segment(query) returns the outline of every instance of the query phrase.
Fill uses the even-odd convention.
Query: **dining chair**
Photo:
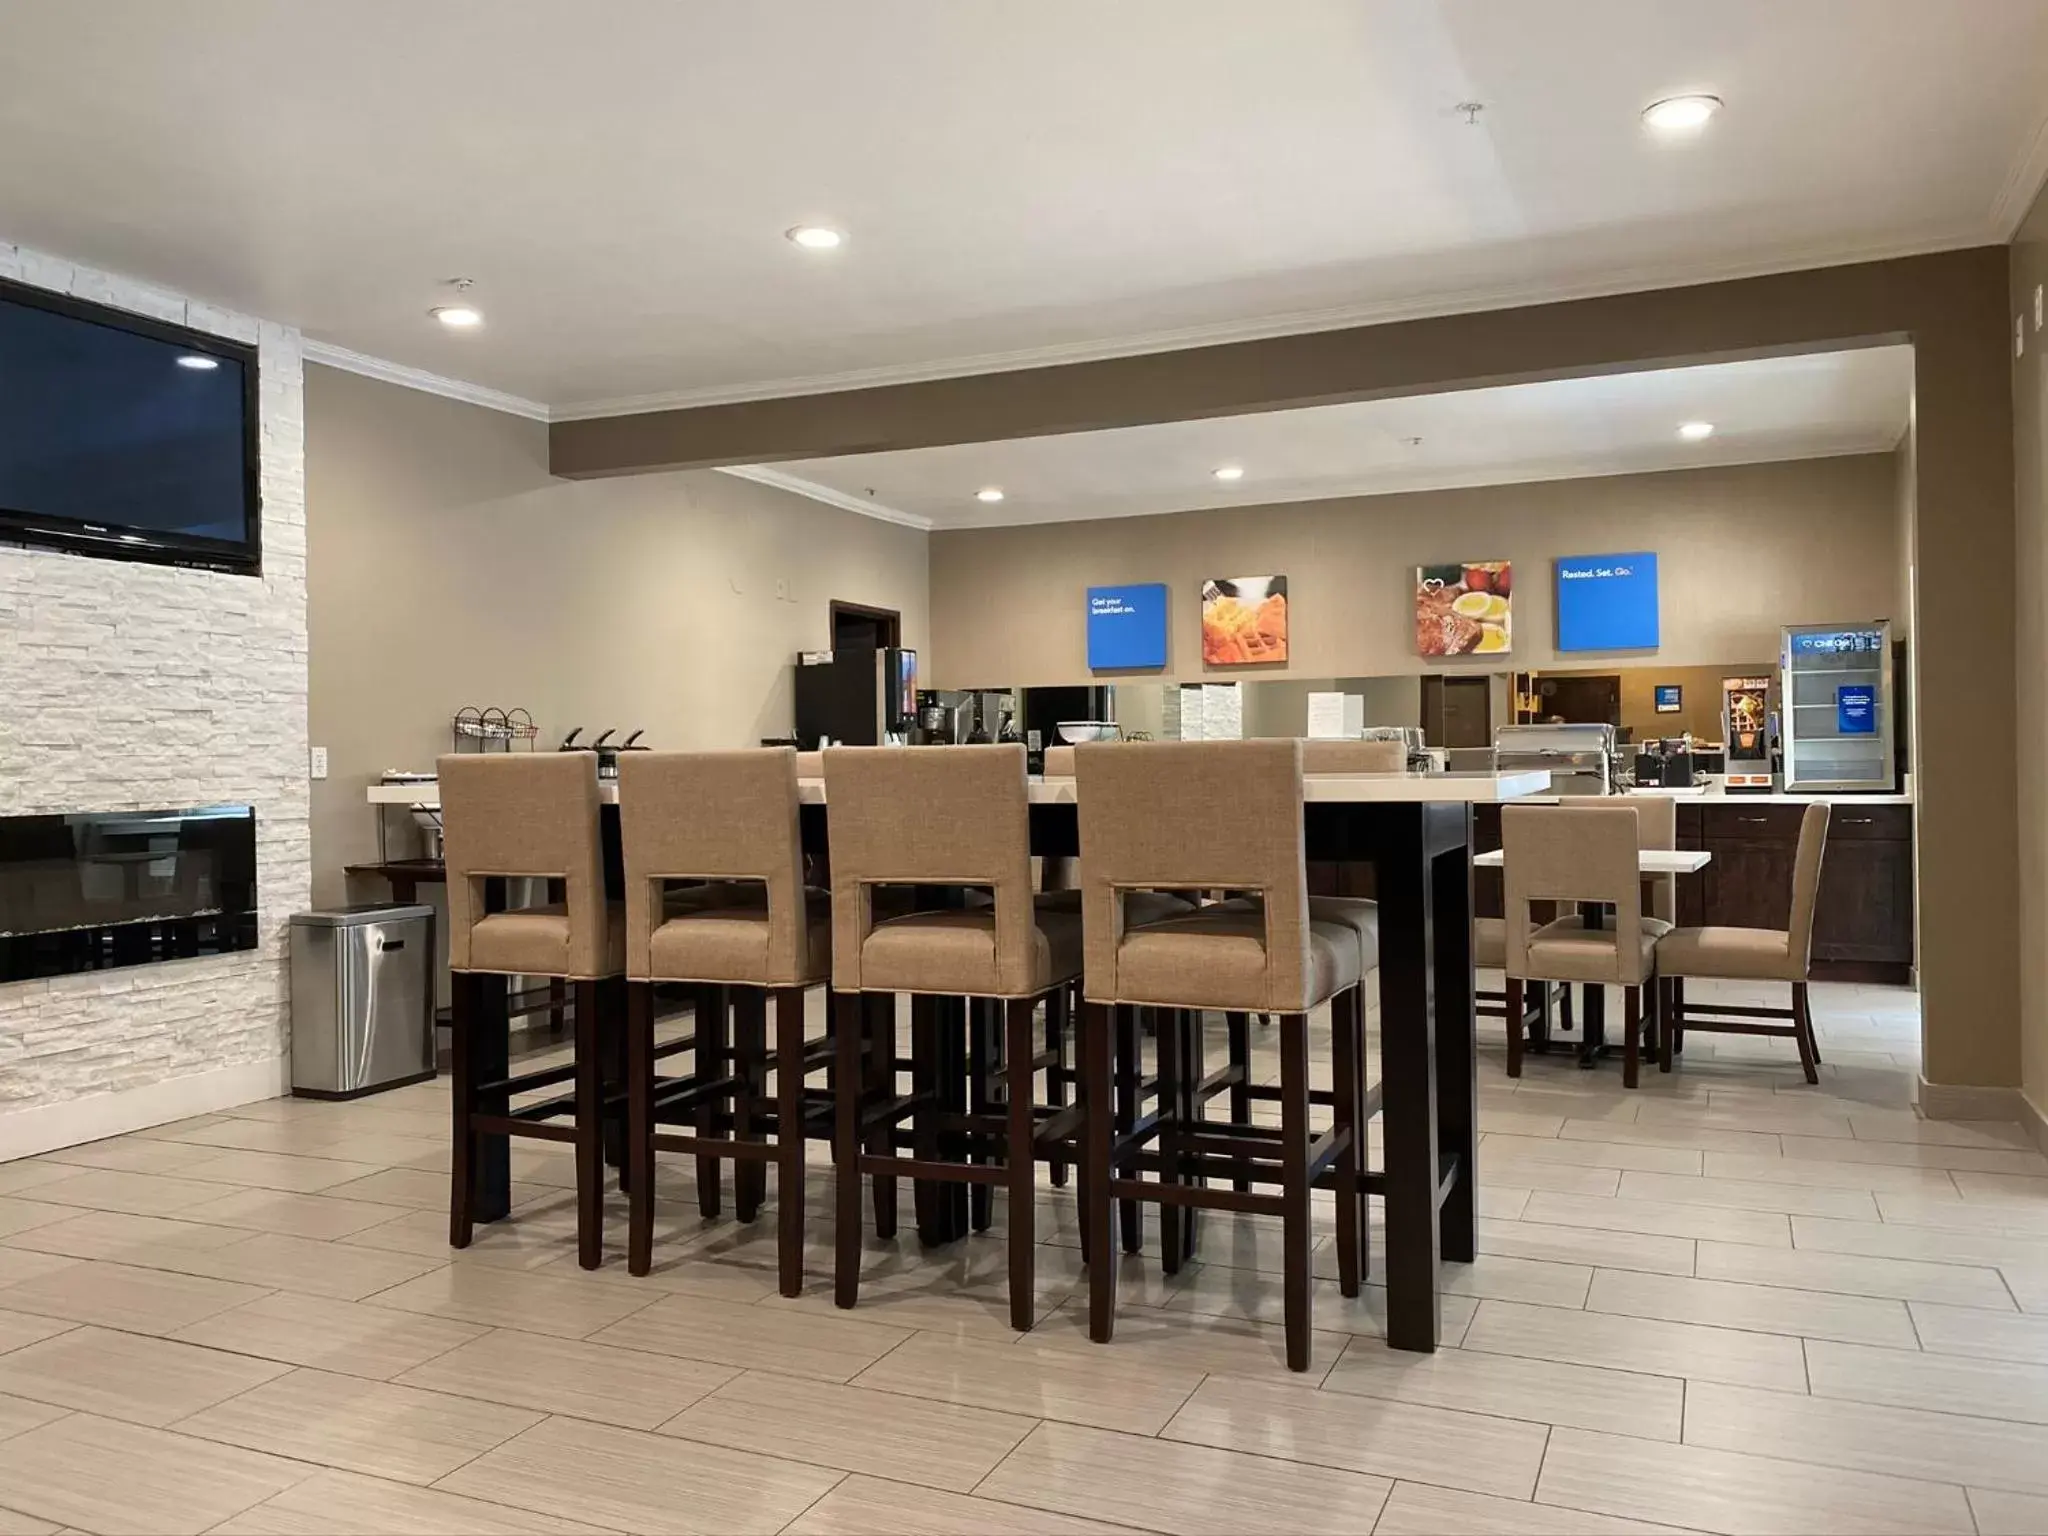
[[[619,766],[621,850],[626,879],[628,1272],[643,1276],[651,1270],[658,1149],[697,1154],[700,1211],[714,1217],[723,1160],[734,1161],[735,1215],[753,1221],[764,1197],[766,1165],[776,1166],[779,1286],[783,1296],[800,1295],[803,1263],[806,1074],[829,1064],[829,1041],[812,1046],[805,1039],[805,993],[829,980],[831,956],[830,896],[803,884],[796,753],[787,747],[704,753],[645,752],[622,755]],[[694,1034],[656,1045],[656,985],[678,983],[697,987]],[[687,1077],[658,1076],[660,1060],[690,1050],[693,1068]],[[773,1051],[765,1046],[769,998],[776,1018]],[[658,1123],[692,1123],[694,1133],[662,1132]],[[776,1084],[772,1100],[764,1090],[770,1072]]]
[[[1040,904],[1031,888],[1029,818],[1024,749],[1006,744],[935,751],[915,748],[830,748],[825,759],[834,848],[832,987],[837,1043],[835,1080],[835,1301],[848,1308],[858,1300],[861,1246],[859,1180],[863,1173],[1006,1190],[1011,1322],[1022,1332],[1035,1322],[1035,1164],[1065,1150],[1081,1119],[1079,1106],[1058,1110],[1036,1104],[1035,1075],[1057,1061],[1035,1048],[1035,1009],[1081,972],[1081,914]],[[1004,1021],[995,1050],[984,1048],[979,1027],[969,1027],[967,1104],[946,1104],[945,1064],[936,1048],[938,1001],[965,998],[970,1016],[996,1008]],[[863,1042],[859,1022],[863,999],[913,997],[913,1092],[899,1095],[893,1060],[885,1073],[871,1070],[880,1041]],[[993,900],[963,901],[889,916],[878,895],[905,886],[989,893]],[[913,1158],[899,1158],[893,1127],[910,1120]]]
[[[1556,804],[1568,810],[1625,804],[1636,810],[1639,850],[1677,850],[1677,802],[1669,796],[1632,795],[1623,800],[1613,796],[1561,795]],[[1643,929],[1660,938],[1675,926],[1677,914],[1677,876],[1669,874],[1640,876],[1645,898]],[[1570,985],[1561,987],[1564,1000],[1564,1028],[1571,1028]],[[1602,924],[1611,927],[1616,919],[1610,910],[1601,911]],[[1544,1029],[1547,1023],[1539,1009],[1537,1029]],[[1660,1006],[1654,1013],[1659,1020],[1665,1017]],[[1656,1001],[1661,1005],[1664,995],[1660,988]]]
[[[1819,1053],[1812,1026],[1809,993],[1813,923],[1831,815],[1830,805],[1816,801],[1804,809],[1795,854],[1788,927],[1784,930],[1717,926],[1675,928],[1658,939],[1656,959],[1658,973],[1664,980],[1669,1053],[1681,1053],[1686,1029],[1792,1038],[1796,1042],[1806,1082],[1817,1084]],[[1790,1009],[1691,1001],[1684,995],[1686,979],[1788,982],[1791,992]],[[1790,1021],[1782,1025],[1763,1022],[1778,1019]]]
[[[1087,1148],[1082,1207],[1090,1286],[1090,1335],[1106,1343],[1114,1331],[1116,1266],[1092,1258],[1109,1250],[1111,1200],[1157,1202],[1171,1255],[1182,1212],[1217,1209],[1278,1214],[1282,1223],[1287,1356],[1291,1370],[1307,1370],[1311,1351],[1310,1193],[1320,1183],[1334,1190],[1341,1290],[1356,1296],[1364,1268],[1362,951],[1357,928],[1314,918],[1306,889],[1300,741],[1282,739],[1220,743],[1087,744],[1076,753],[1086,941],[1082,1046]],[[1133,1008],[1183,1016],[1203,1010],[1274,1014],[1280,1039],[1279,1126],[1209,1122],[1203,1114],[1210,1085],[1173,1059],[1173,1031],[1161,1027],[1160,1106],[1132,1125],[1110,1114],[1117,1036],[1129,1034]],[[1309,1012],[1327,1002],[1332,1007],[1332,1126],[1321,1137],[1311,1133],[1307,1033]],[[1219,890],[1250,893],[1243,899],[1141,926],[1130,921],[1128,894],[1142,889]],[[1245,1183],[1244,1191],[1206,1188],[1200,1180],[1211,1172]]]
[[[1644,924],[1637,808],[1613,802],[1582,807],[1509,805],[1502,812],[1506,940],[1508,1076],[1520,1077],[1524,1045],[1521,1023],[1525,985],[1530,981],[1622,986],[1626,994],[1623,1086],[1636,1088],[1644,1024],[1644,987],[1654,978],[1656,937]],[[1530,907],[1539,902],[1564,904],[1568,914],[1537,925]],[[1591,918],[1569,911],[1575,906],[1591,910]],[[1598,909],[1612,908],[1611,923]]]
[[[453,1105],[450,1242],[457,1249],[470,1245],[475,1224],[506,1216],[509,1198],[509,1137],[572,1142],[575,1148],[578,1254],[582,1268],[596,1268],[601,1260],[607,1078],[620,1076],[618,1023],[625,934],[622,910],[606,898],[596,756],[590,752],[536,754],[449,754],[437,766],[444,835],[452,1015],[451,1095]],[[574,988],[573,1061],[514,1075],[511,1071],[506,985],[514,975],[560,980]],[[544,879],[562,898],[540,906],[503,910],[506,880]],[[514,1105],[514,1097],[565,1082],[574,1083],[570,1095]]]
[[[1400,741],[1312,738],[1303,738],[1303,771],[1307,774],[1349,774],[1398,773],[1407,771],[1408,759],[1407,744]]]

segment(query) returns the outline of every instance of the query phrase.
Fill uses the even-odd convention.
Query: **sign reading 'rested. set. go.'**
[[[1167,586],[1161,583],[1142,583],[1118,586],[1090,587],[1087,592],[1087,663],[1091,670],[1162,668],[1167,664]]]

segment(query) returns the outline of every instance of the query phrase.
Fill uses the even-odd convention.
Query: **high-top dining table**
[[[1310,861],[1371,865],[1379,911],[1380,1076],[1384,1168],[1366,1181],[1384,1200],[1388,1344],[1396,1349],[1434,1351],[1441,1337],[1441,1262],[1470,1262],[1475,1256],[1477,1103],[1472,951],[1472,806],[1542,795],[1550,786],[1549,773],[1313,774],[1303,780],[1304,851]],[[1074,779],[1034,778],[1029,785],[1032,852],[1047,857],[1080,857],[1077,783]],[[805,849],[829,855],[829,810],[824,779],[801,779],[799,792]],[[372,805],[438,807],[437,785],[418,782],[370,787]],[[616,813],[605,815],[607,878],[621,890]],[[617,804],[615,783],[601,788],[608,805]]]

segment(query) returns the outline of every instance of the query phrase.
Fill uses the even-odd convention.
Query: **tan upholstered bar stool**
[[[1407,771],[1407,745],[1402,741],[1303,738],[1303,770],[1305,774],[1350,774],[1399,773]]]
[[[1783,930],[1724,927],[1677,928],[1666,933],[1657,944],[1657,969],[1666,980],[1667,1028],[1671,1052],[1681,1051],[1686,1029],[1794,1038],[1806,1081],[1817,1084],[1819,1055],[1812,1027],[1808,992],[1813,924],[1831,812],[1828,804],[1816,802],[1804,808],[1796,852],[1788,928]],[[1691,1002],[1685,997],[1684,981],[1695,978],[1789,983],[1792,1003],[1790,1009]],[[1780,1026],[1761,1021],[1775,1019],[1789,1020]]]
[[[1639,825],[1636,807],[1613,800],[1583,807],[1508,805],[1502,812],[1506,939],[1508,1076],[1520,1077],[1523,1051],[1522,1009],[1525,984],[1530,981],[1617,985],[1626,989],[1623,1085],[1637,1087],[1644,1020],[1643,992],[1655,975],[1655,934],[1645,926],[1639,859]],[[1536,926],[1529,909],[1535,903],[1602,904],[1612,909],[1612,920],[1597,916],[1591,926],[1576,912]]]
[[[1088,1150],[1082,1206],[1090,1265],[1090,1336],[1106,1342],[1113,1333],[1116,1268],[1093,1257],[1109,1253],[1110,1200],[1146,1200],[1172,1207],[1273,1213],[1282,1218],[1289,1367],[1307,1369],[1311,1341],[1310,1190],[1326,1179],[1336,1191],[1340,1280],[1345,1295],[1357,1294],[1363,1259],[1362,1011],[1357,1000],[1362,954],[1356,929],[1314,918],[1306,891],[1301,743],[1292,739],[1219,743],[1089,744],[1077,752],[1087,954],[1082,1052]],[[1212,1123],[1190,1116],[1169,1085],[1157,1116],[1122,1132],[1109,1114],[1115,1033],[1128,1007],[1274,1014],[1281,1042],[1280,1127]],[[1319,1137],[1311,1132],[1306,1015],[1325,1001],[1332,1004],[1334,1124]],[[1153,888],[1248,892],[1245,901],[1139,927],[1128,922],[1125,892]],[[1278,1193],[1203,1187],[1190,1180],[1210,1175],[1279,1187]]]
[[[501,1219],[509,1208],[509,1135],[574,1143],[577,1173],[579,1262],[595,1269],[601,1258],[606,1057],[615,1053],[624,949],[623,914],[606,900],[596,755],[579,753],[444,755],[438,765],[446,867],[452,1002],[453,1144],[450,1241],[457,1249],[469,1245],[476,1222]],[[573,983],[575,1003],[574,1062],[514,1076],[510,1074],[505,985],[516,974]],[[503,879],[538,878],[561,884],[563,902],[521,910],[497,910]],[[574,1083],[571,1095],[514,1107],[512,1097],[566,1081]]]
[[[1034,1322],[1035,1163],[1074,1135],[1079,1109],[1039,1115],[1034,1074],[1053,1063],[1034,1047],[1035,1008],[1080,971],[1080,915],[1039,906],[1031,887],[1028,798],[1023,747],[1000,745],[949,748],[831,748],[825,753],[833,848],[833,977],[837,1068],[835,1073],[836,1301],[846,1308],[857,1302],[861,1248],[859,1178],[864,1173],[1006,1188],[1011,1318],[1020,1331]],[[1004,1108],[941,1114],[944,1069],[926,1060],[920,1083],[909,1096],[897,1096],[893,1061],[884,1077],[862,1069],[861,995],[913,995],[913,1021],[935,1014],[935,1000],[964,998],[1001,1004]],[[885,917],[877,894],[902,885],[992,894],[993,899]],[[973,1106],[987,1104],[994,1063],[969,1066]],[[896,1156],[894,1127],[912,1116],[913,1159]],[[948,1156],[964,1136],[975,1151]]]
[[[721,753],[636,753],[620,756],[621,841],[626,884],[628,1006],[626,1046],[628,1123],[629,1271],[640,1276],[651,1268],[657,1148],[697,1154],[700,1178],[718,1179],[721,1159],[735,1161],[735,1207],[742,1221],[754,1218],[762,1191],[759,1169],[772,1160],[777,1172],[779,1281],[782,1295],[799,1295],[802,1281],[805,1154],[805,1075],[829,1059],[822,1045],[813,1057],[804,1033],[805,991],[830,979],[829,897],[803,886],[796,753],[786,747]],[[720,990],[731,989],[737,1021],[730,1050],[701,1000],[694,1035],[656,1047],[656,983],[696,983],[710,1010],[724,1013]],[[693,1051],[693,1070],[687,1078],[659,1078],[657,1060],[686,1048]],[[768,997],[775,1001],[774,1053],[762,1046]],[[660,1132],[656,1123],[687,1119],[695,1134]],[[711,881],[668,898],[675,881]],[[770,1071],[777,1085],[772,1107],[763,1090]]]
[[[1637,812],[1639,849],[1672,851],[1677,849],[1677,807],[1675,799],[1656,795],[1605,796],[1591,795],[1564,795],[1556,803],[1566,810],[1626,804]],[[1640,876],[1645,898],[1643,929],[1661,938],[1676,924],[1677,876],[1665,874]],[[1570,985],[1562,986],[1565,1027],[1571,1028]],[[1537,1029],[1547,1029],[1546,1014],[1539,1008]],[[1611,928],[1615,917],[1608,911],[1601,920]],[[1655,1016],[1661,1020],[1665,1017],[1660,1006]],[[1664,994],[1660,988],[1657,1000],[1661,1006]]]

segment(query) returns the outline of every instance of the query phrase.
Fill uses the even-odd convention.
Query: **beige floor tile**
[[[2024,1128],[2015,1122],[1991,1122],[1928,1120],[1911,1110],[1895,1111],[1868,1110],[1851,1114],[1850,1122],[1857,1139],[1876,1141],[1911,1142],[1933,1145],[2033,1150],[2033,1145]]]
[[[1643,1270],[1647,1272],[1690,1275],[1695,1267],[1694,1243],[1692,1239],[1519,1221],[1479,1219],[1476,1241],[1482,1254],[1549,1261],[1556,1263]]]
[[[252,1188],[232,1190],[216,1199],[187,1208],[179,1214],[185,1220],[330,1242],[405,1215],[405,1208],[321,1196]]]
[[[1783,1155],[1786,1159],[1870,1163],[1934,1170],[1983,1172],[2048,1178],[2048,1159],[2037,1152],[2006,1148],[1957,1147],[1919,1142],[1893,1142],[1783,1136]]]
[[[0,1310],[0,1356],[68,1330],[77,1325],[66,1320]]]
[[[1944,1229],[1891,1221],[1876,1223],[1795,1216],[1793,1224],[1795,1246],[1806,1251],[1948,1264],[2032,1270],[2048,1275],[2048,1239],[1996,1232]]]
[[[11,1247],[0,1246],[0,1287],[9,1286],[57,1272],[77,1262],[65,1256]]]
[[[1782,1155],[1781,1138],[1775,1133],[1719,1129],[1658,1123],[1616,1122],[1593,1119],[1566,1119],[1559,1134],[1566,1141],[1609,1142],[1649,1147],[1748,1153],[1773,1156]]]
[[[910,1336],[910,1331],[859,1321],[855,1312],[828,1318],[784,1310],[719,1302],[693,1296],[668,1294],[613,1325],[591,1335],[592,1342],[742,1368],[765,1370],[829,1381],[846,1382]]]
[[[1996,1269],[1865,1255],[1845,1255],[1798,1248],[1787,1250],[1707,1242],[1698,1245],[1698,1276],[1706,1278],[1862,1296],[1924,1301],[2014,1311],[2012,1298]]]
[[[495,1327],[506,1327],[572,1338],[585,1337],[652,1303],[656,1296],[594,1280],[546,1277],[483,1265],[451,1264],[375,1295],[370,1304]]]
[[[276,1121],[222,1117],[207,1123],[194,1123],[180,1129],[158,1128],[139,1135],[188,1145],[207,1157],[222,1149],[238,1149],[293,1154],[319,1154],[328,1151],[345,1133],[345,1122],[339,1115],[316,1120],[302,1119]]]
[[[1162,1438],[1388,1478],[1395,1474],[1507,1497],[1526,1497],[1532,1494],[1548,1431],[1544,1425],[1406,1401],[1313,1391],[1290,1382],[1210,1377],[1162,1432]]]
[[[62,1417],[71,1410],[53,1404],[0,1393],[0,1442]],[[0,1525],[0,1531],[4,1531],[4,1525]]]
[[[1629,1172],[1622,1174],[1619,1195],[1625,1199],[1724,1207],[1749,1211],[1832,1216],[1851,1219],[1877,1219],[1876,1203],[1871,1191],[1722,1177],[1698,1177]]]
[[[164,1427],[284,1373],[285,1366],[154,1337],[83,1326],[0,1357],[0,1392],[135,1423]]]
[[[1525,1210],[1533,1192],[1525,1189],[1504,1188],[1478,1189],[1477,1208],[1480,1216],[1511,1221],[1519,1218]]]
[[[0,1163],[0,1195],[13,1196],[74,1179],[80,1175],[82,1169],[41,1159],[23,1158]]]
[[[458,1250],[449,1247],[449,1220],[445,1208],[415,1209],[337,1240],[342,1244],[463,1264],[530,1270],[576,1267],[577,1247],[573,1223],[550,1220],[507,1221],[476,1229],[470,1248]]]
[[[323,1186],[320,1192],[335,1197],[443,1213],[444,1222],[449,1203],[449,1185],[447,1173],[401,1168],[386,1168],[340,1183]],[[529,1201],[561,1193],[551,1186],[514,1180],[510,1193],[515,1210]]]
[[[1972,1488],[1967,1492],[1979,1536],[2035,1536],[2048,1531],[2048,1498],[2026,1494]]]
[[[213,1528],[212,1536],[336,1536],[340,1533],[362,1533],[366,1536],[553,1536],[583,1536],[600,1528],[443,1492],[335,1470],[325,1470]]]
[[[2023,1207],[2035,1213],[2048,1213],[2048,1178],[2008,1174],[1958,1171],[1948,1175],[1966,1201]]]
[[[1118,1310],[1114,1334],[1115,1350],[1124,1358],[1221,1375],[1264,1376],[1286,1368],[1284,1327],[1238,1317],[1135,1307]],[[1099,1349],[1088,1337],[1086,1302],[1070,1302],[1042,1320],[1030,1337],[1047,1347],[1078,1351]],[[1296,1380],[1319,1381],[1338,1357],[1351,1335],[1319,1328],[1311,1334],[1311,1370]],[[1445,1304],[1446,1321],[1454,1320],[1463,1309]]]
[[[1909,1307],[1922,1349],[1938,1353],[1974,1356],[2048,1365],[2048,1318],[1912,1302]]]
[[[1829,1399],[1696,1382],[1688,1386],[1685,1417],[1685,1444],[1818,1464],[1823,1466],[2034,1493],[2048,1493],[2048,1426],[1932,1412],[1916,1408]]]
[[[165,1334],[264,1294],[262,1287],[90,1260],[0,1290],[0,1309],[33,1313],[140,1333]]]
[[[1483,1247],[1473,1262],[1442,1265],[1439,1284],[1443,1293],[1481,1299],[1513,1300],[1553,1306],[1582,1306],[1592,1272],[1588,1264],[1499,1254]],[[1315,1274],[1335,1280],[1339,1267],[1334,1246],[1317,1253],[1312,1264]],[[1371,1279],[1375,1284],[1384,1283],[1385,1250],[1376,1228]]]
[[[183,1170],[183,1177],[222,1183],[302,1193],[309,1193],[363,1178],[378,1171],[378,1164],[307,1155],[296,1155],[241,1149],[228,1149]]]
[[[1284,1327],[1285,1305],[1283,1277],[1252,1271],[1214,1268],[1198,1265],[1183,1270],[1170,1290],[1156,1299],[1157,1306],[1169,1312],[1197,1313]],[[1334,1277],[1336,1265],[1329,1261],[1330,1277],[1316,1279],[1311,1289],[1315,1329],[1381,1338],[1385,1335],[1386,1293],[1382,1285],[1366,1284],[1355,1298],[1344,1298]],[[1453,1343],[1468,1323],[1478,1300],[1458,1288],[1462,1267],[1445,1266],[1441,1308],[1443,1334]],[[1119,1312],[1140,1302],[1126,1289],[1120,1291]],[[1085,1310],[1086,1296],[1082,1288],[1070,1304],[1075,1311]]]
[[[61,1536],[62,1528],[52,1523],[15,1511],[0,1509],[0,1536]]]
[[[1482,1152],[1479,1164],[1479,1177],[1484,1187],[1512,1188],[1587,1196],[1612,1197],[1617,1191],[1623,1174],[1611,1168],[1584,1167],[1505,1154]]]
[[[1904,1302],[1711,1279],[1693,1279],[1618,1271],[1598,1271],[1586,1303],[1588,1311],[1777,1334],[1906,1348],[1914,1347],[1914,1333]]]
[[[8,1196],[0,1196],[0,1238],[69,1219],[76,1214],[75,1208]]]
[[[1325,1392],[1341,1392],[1548,1424],[1556,1424],[1671,1441],[1680,1439],[1685,1385],[1674,1378],[1471,1350],[1445,1349],[1427,1355],[1355,1345],[1348,1349],[1323,1384]]]
[[[395,1379],[406,1385],[634,1428],[654,1428],[731,1379],[736,1369],[530,1333],[495,1330],[412,1369]]]
[[[1789,1219],[1784,1214],[1693,1203],[1634,1199],[1603,1199],[1536,1193],[1519,1217],[1525,1222],[1684,1239],[1730,1241],[1782,1247],[1791,1246]]]
[[[300,1463],[198,1440],[174,1433],[76,1413],[10,1439],[0,1460],[0,1505],[55,1522],[97,1532],[198,1533],[303,1480],[311,1470]]]
[[[551,1418],[443,1479],[439,1486],[448,1491],[652,1536],[679,1533],[765,1533],[777,1531],[832,1488],[844,1475],[759,1455],[568,1418]]]
[[[885,1531],[895,1536],[1052,1536],[1115,1536],[1129,1529],[1033,1509],[858,1475],[847,1478],[785,1529],[784,1536],[870,1536]]]
[[[1742,1153],[1705,1153],[1705,1178],[1793,1185],[1812,1188],[1943,1196],[1953,1187],[1953,1176],[1946,1169],[1897,1166],[1879,1163],[1789,1157],[1763,1157]]]
[[[1675,1532],[1676,1528],[1441,1488],[1418,1482],[1398,1481],[1374,1530],[1374,1536],[1654,1536]]]
[[[1202,1369],[1163,1365],[1141,1358],[1119,1358],[1111,1348],[1084,1353],[1069,1347],[1049,1346],[1033,1335],[1013,1343],[918,1333],[854,1378],[854,1386],[911,1397],[1148,1435],[1157,1433],[1202,1382]]]
[[[977,1491],[982,1495],[1085,1517],[1184,1533],[1323,1532],[1352,1534],[1370,1529],[1391,1486],[1382,1478],[1242,1453],[1059,1424],[1040,1425]]]
[[[1602,1169],[1629,1169],[1676,1174],[1700,1174],[1702,1154],[1699,1150],[1641,1142],[1525,1137],[1493,1134],[1490,1130],[1480,1138],[1479,1157],[1483,1178],[1497,1159],[1513,1165],[1527,1161],[1551,1162]]]
[[[1704,1380],[1716,1380],[1794,1391],[1805,1388],[1805,1366],[1798,1339],[1780,1335],[1648,1318],[1638,1318],[1498,1302],[1482,1302],[1462,1348],[1620,1370]]]
[[[148,1266],[159,1255],[183,1250],[222,1247],[245,1241],[249,1234],[242,1230],[142,1215],[61,1208],[68,1211],[68,1219],[20,1233],[7,1240],[7,1246],[83,1259],[99,1259]]]
[[[1039,1422],[1032,1417],[934,1401],[857,1386],[841,1386],[748,1371],[663,1424],[662,1433],[737,1449],[772,1449],[776,1455],[811,1465],[898,1479],[963,1493],[972,1490]]]
[[[173,1256],[160,1256],[151,1263],[182,1272],[343,1300],[357,1300],[411,1280],[442,1266],[442,1261],[338,1245],[274,1233],[256,1233],[235,1244],[213,1249],[183,1251]]]
[[[1508,1107],[1495,1108],[1483,1102],[1479,1126],[1483,1133],[1535,1137],[1557,1137],[1565,1124],[1565,1117],[1561,1113],[1535,1112]]]
[[[36,1184],[33,1195],[36,1201],[83,1208],[148,1215],[165,1215],[219,1196],[220,1185],[170,1176],[97,1169],[71,1169],[61,1164],[42,1165],[57,1175],[51,1182]]]
[[[1654,1463],[1646,1463],[1643,1442],[1561,1428],[1553,1432],[1537,1493],[1538,1501],[1578,1509],[1750,1536],[1804,1536],[1812,1532],[1895,1533],[1899,1536],[1965,1535],[1974,1529],[1962,1488],[1690,1446],[1656,1448]]]
[[[530,1269],[540,1275],[603,1279],[642,1291],[653,1290],[701,1296],[709,1299],[745,1304],[779,1298],[779,1273],[772,1254],[701,1258],[684,1247],[656,1245],[648,1276],[631,1276],[624,1252],[608,1252],[598,1271],[583,1271],[573,1250]],[[806,1305],[820,1298],[829,1306],[829,1263],[821,1268],[807,1268],[807,1280],[813,1289],[791,1304]],[[864,1290],[863,1307],[870,1299]]]
[[[299,1369],[179,1422],[179,1433],[405,1483],[428,1484],[539,1422],[542,1416],[533,1412],[343,1375]]]
[[[482,1335],[486,1330],[475,1325],[344,1301],[278,1291],[178,1330],[175,1339],[283,1363],[375,1379],[387,1379]]]
[[[93,1168],[142,1173],[172,1174],[214,1155],[210,1149],[171,1141],[132,1136],[120,1136],[45,1153],[40,1160],[73,1168]]]
[[[1801,1135],[1849,1138],[1852,1134],[1848,1111],[1834,1112],[1801,1101],[1800,1096],[1749,1094],[1725,1095],[1704,1107],[1688,1102],[1667,1102],[1657,1098],[1646,1098],[1638,1118],[1639,1124],[1700,1129],[1741,1131],[1753,1134]],[[1794,1097],[1794,1102],[1787,1107],[1785,1097]]]
[[[1920,1408],[1943,1413],[1962,1414],[2048,1425],[2048,1366],[1999,1360],[1983,1360],[1916,1350],[1886,1349],[1811,1341],[1806,1345],[1810,1390],[1816,1396]]]

